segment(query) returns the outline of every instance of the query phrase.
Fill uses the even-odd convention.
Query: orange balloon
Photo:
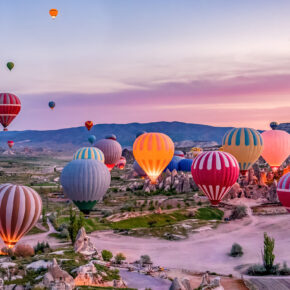
[[[50,15],[53,19],[57,17],[56,16],[58,15],[58,10],[56,9],[50,9],[49,13]]]
[[[134,143],[133,148],[133,154],[136,160],[142,169],[143,169],[150,179],[152,183],[156,183],[157,179],[159,176],[170,162],[174,154],[174,144],[170,137],[162,133],[144,133],[137,138]]]
[[[262,133],[261,135],[263,139],[264,143],[264,147],[261,155],[270,166],[274,172],[275,171],[276,171],[290,154],[290,136],[286,131],[278,130],[270,130]]]

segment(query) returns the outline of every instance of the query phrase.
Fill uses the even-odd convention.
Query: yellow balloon
[[[143,169],[150,179],[152,183],[156,183],[157,179],[159,176],[170,162],[174,154],[174,144],[170,137],[162,133],[144,133],[138,137],[135,141],[133,145],[133,153],[136,160],[139,165]]]
[[[191,150],[191,152],[193,155],[195,157],[202,153],[203,151],[203,149],[199,147],[192,147]]]
[[[245,174],[252,165],[260,156],[263,149],[263,140],[260,133],[254,129],[248,128],[233,128],[225,134],[222,145],[224,151],[232,154],[238,160],[241,173]]]

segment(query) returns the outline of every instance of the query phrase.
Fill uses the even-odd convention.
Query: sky
[[[245,0],[241,1],[219,0],[53,0],[46,1],[32,0],[0,0],[0,92],[8,92],[16,94],[22,102],[22,111],[10,126],[10,130],[36,129],[41,130],[81,126],[87,119],[97,123],[117,123],[167,121],[177,121],[218,126],[252,127],[258,129],[267,129],[270,121],[290,122],[290,0]],[[51,7],[60,10],[57,18],[53,21],[49,15]],[[5,67],[8,61],[15,62],[15,67],[11,72]],[[47,105],[50,100],[57,102],[53,112]]]

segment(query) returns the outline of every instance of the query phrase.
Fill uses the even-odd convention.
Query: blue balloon
[[[193,159],[187,159],[183,158],[185,159],[180,160],[178,164],[178,170],[181,171],[187,172],[191,172],[191,168],[193,161]]]
[[[144,171],[137,162],[138,161],[134,161],[133,166],[134,171],[141,177],[145,177],[146,175],[146,173]]]
[[[51,109],[53,109],[55,106],[55,102],[54,101],[50,101],[48,104]]]
[[[94,144],[96,141],[96,136],[92,135],[91,134],[88,138],[88,141],[92,144]]]
[[[169,171],[178,170],[178,164],[183,158],[184,160],[184,158],[177,156],[173,156],[173,157],[171,161],[168,165],[164,170],[164,172],[168,169]]]

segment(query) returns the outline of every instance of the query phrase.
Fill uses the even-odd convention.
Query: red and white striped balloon
[[[208,198],[213,205],[217,205],[231,188],[238,178],[239,174],[239,165],[235,157],[230,154],[226,152],[216,151],[209,152],[205,152],[200,154],[194,159],[191,170],[193,178],[195,182]]]
[[[0,187],[0,235],[6,245],[11,248],[18,242],[20,238],[24,235],[35,225],[39,218],[42,210],[42,202],[40,197],[37,192],[30,188],[25,186],[9,184],[2,184]]]
[[[287,209],[288,212],[290,212],[290,172],[281,177],[278,183],[277,187],[277,191],[278,197],[283,206]]]

